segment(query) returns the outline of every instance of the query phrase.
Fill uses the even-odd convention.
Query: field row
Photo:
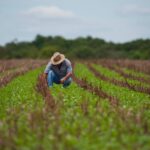
[[[13,79],[18,76],[23,74],[30,70],[32,70],[41,66],[45,64],[46,62],[46,60],[36,60],[28,59],[30,60],[24,59],[26,60],[14,60],[2,61],[2,62],[0,66],[0,87],[2,87],[6,85],[8,83]]]
[[[145,76],[143,77],[147,76],[145,74],[149,75],[148,76],[149,79],[150,71],[150,61],[148,60],[143,61],[145,60],[140,61],[142,60],[127,60],[129,59],[125,60],[115,60],[111,59],[113,60],[109,59],[101,59],[99,60],[94,61],[94,63],[106,64],[108,65],[112,64],[121,68],[123,68],[129,70],[130,73],[140,76]]]
[[[149,128],[150,121],[149,116],[150,112],[148,107],[150,98],[149,94],[138,92],[127,87],[117,85],[110,81],[101,79],[85,64],[78,63],[74,65],[74,81],[71,86],[65,89],[58,85],[54,85],[53,89],[48,89],[45,81],[42,75],[43,67],[29,72],[14,79],[6,86],[0,89],[0,141],[2,149],[36,149],[90,149],[139,149],[148,150],[150,146],[149,143],[150,138],[149,133],[150,133]],[[99,65],[93,64],[91,63],[93,68],[98,72],[103,74],[108,78],[115,78],[116,74]],[[121,76],[118,80],[124,80]]]

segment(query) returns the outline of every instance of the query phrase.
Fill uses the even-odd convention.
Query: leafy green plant
[[[92,150],[103,149],[122,149],[129,150],[131,149],[148,150],[150,146],[149,141],[149,129],[145,130],[145,125],[143,128],[143,123],[139,122],[141,118],[136,118],[136,121],[131,112],[134,112],[138,114],[142,113],[143,117],[149,120],[148,115],[148,108],[149,96],[138,92],[132,91],[126,88],[122,88],[114,85],[106,81],[100,80],[94,76],[92,72],[89,71],[85,65],[79,63],[74,67],[75,76],[81,79],[84,79],[94,87],[99,87],[109,94],[119,98],[120,102],[119,108],[112,106],[107,98],[105,99],[91,92],[89,92],[83,88],[73,80],[73,82],[68,88],[63,88],[62,85],[54,85],[54,87],[49,89],[49,91],[55,102],[55,106],[54,109],[47,109],[48,105],[46,102],[46,96],[43,97],[36,89],[39,78],[38,77],[43,71],[43,67],[37,69],[29,72],[16,78],[6,86],[0,89],[0,149],[5,150],[10,150],[14,149],[19,150],[31,149],[35,150],[40,149],[44,150],[51,149],[80,149]],[[128,110],[125,112],[118,109]],[[108,76],[110,72],[105,72]],[[119,114],[120,110],[123,114]],[[112,77],[114,76],[110,73]]]

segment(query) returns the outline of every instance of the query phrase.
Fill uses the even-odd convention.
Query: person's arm
[[[63,84],[65,81],[66,80],[70,77],[72,76],[72,68],[71,63],[68,59],[67,62],[67,72],[66,76],[61,79],[60,82]]]
[[[65,77],[63,77],[60,81],[62,84],[70,77],[72,76],[72,72],[68,72]]]

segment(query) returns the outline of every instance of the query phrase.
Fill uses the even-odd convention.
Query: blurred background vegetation
[[[99,58],[119,58],[140,59],[150,59],[150,39],[144,39],[146,40],[140,39],[125,43],[118,43],[108,42],[102,39],[96,38],[90,37],[92,36],[85,37],[81,37],[74,39],[65,39],[64,37],[58,36],[53,37],[51,36],[46,37],[41,35],[37,35],[35,39],[31,42],[19,42],[15,41],[8,43],[4,46],[0,46],[0,59],[21,58],[50,58],[52,54],[56,51],[58,51],[65,54],[67,57],[72,58],[86,59]]]

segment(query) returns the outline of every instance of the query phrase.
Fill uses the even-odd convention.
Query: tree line
[[[124,43],[120,43],[108,42],[102,39],[98,38],[94,38],[90,36],[84,37],[79,37],[75,39],[65,39],[64,37],[58,36],[48,36],[46,37],[41,35],[37,35],[35,39],[33,41],[29,42],[15,42],[15,41],[8,43],[4,46],[0,46],[0,59],[22,58],[50,58],[53,53],[57,51],[64,53],[67,57],[72,58],[86,59],[109,58],[119,58],[138,59],[150,59],[150,39],[140,39],[129,42]]]

